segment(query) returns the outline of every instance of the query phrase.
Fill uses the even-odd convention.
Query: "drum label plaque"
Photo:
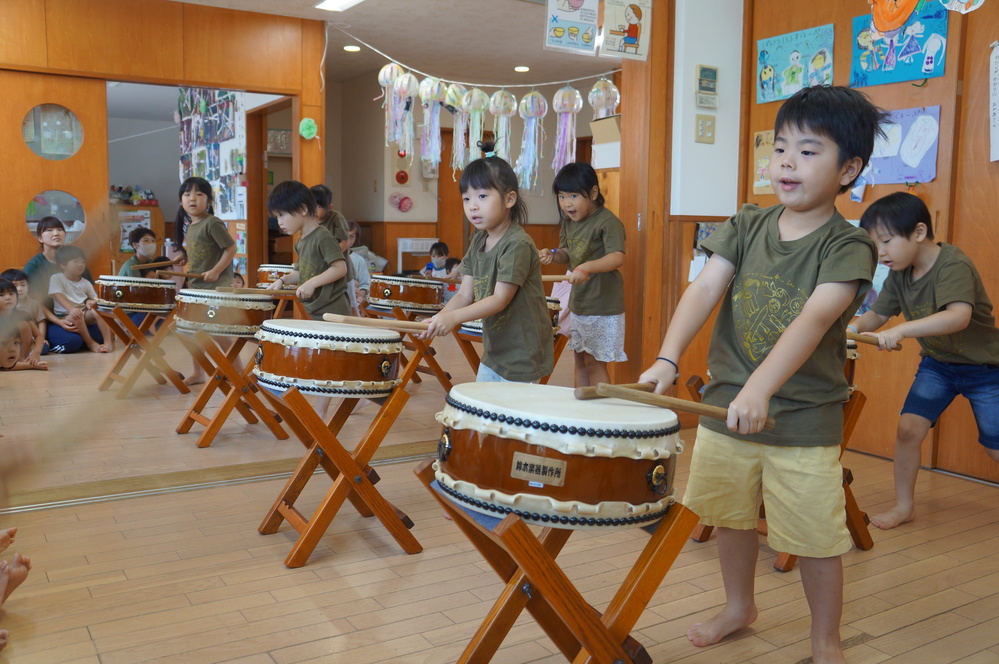
[[[537,483],[560,487],[564,485],[566,474],[567,462],[518,452],[514,452],[510,477],[525,480],[535,487]]]

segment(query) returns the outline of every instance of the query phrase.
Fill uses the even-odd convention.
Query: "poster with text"
[[[948,11],[940,2],[922,4],[922,8],[914,11],[906,22],[898,29],[887,32],[880,32],[873,26],[871,14],[867,14],[854,18],[853,24],[850,86],[861,87],[944,76],[948,19]]]
[[[801,31],[758,40],[756,88],[757,92],[757,104],[786,99],[805,87],[833,84],[833,58],[834,28],[833,23]]]
[[[867,184],[909,184],[929,182],[935,180],[938,148],[940,106],[890,111],[890,122],[882,126],[886,137],[877,139],[870,162],[857,182]]]
[[[129,242],[128,238],[130,233],[137,228],[151,228],[151,212],[148,210],[136,210],[132,211],[117,211],[117,217],[120,227],[120,238],[119,251],[122,253],[134,253],[134,249]]]
[[[773,152],[774,138],[774,130],[755,132],[753,151],[754,159],[753,166],[754,170],[753,189],[754,194],[774,194],[769,175],[769,163]]]
[[[569,51],[580,54],[592,56],[596,54],[599,0],[547,0],[547,9],[544,48],[551,50]]]
[[[604,0],[604,20],[600,56],[639,60],[643,61],[647,59],[651,37],[652,13],[653,9],[651,0]]]

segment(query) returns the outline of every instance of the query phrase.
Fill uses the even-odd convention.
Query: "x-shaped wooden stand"
[[[98,314],[104,319],[113,334],[121,340],[124,347],[122,352],[99,386],[99,391],[106,391],[116,382],[123,383],[115,398],[125,399],[143,372],[148,372],[158,384],[164,384],[168,381],[183,394],[190,393],[190,389],[183,381],[183,376],[171,368],[166,361],[162,344],[170,330],[173,316],[173,310],[165,315],[148,312],[138,327],[119,306],[110,311],[98,310]],[[152,337],[145,336],[154,323],[159,319],[163,321]],[[138,360],[126,375],[125,368],[132,357]]]
[[[404,348],[415,353],[419,361],[416,371],[420,373],[433,374],[444,389],[445,393],[449,393],[452,387],[451,375],[442,368],[435,358],[436,350],[430,348],[430,341],[425,341],[419,338],[415,332],[399,331],[404,337]],[[364,315],[374,318],[405,321],[415,321],[420,314],[416,312],[407,312],[397,306],[391,309],[375,307],[370,304],[363,308]],[[418,374],[413,374],[412,380],[418,383],[423,381]],[[402,358],[403,363],[408,362],[404,354]]]
[[[567,659],[577,664],[588,662],[595,664],[651,663],[651,659],[640,644],[629,635],[631,631],[681,550],[697,522],[697,516],[680,504],[674,504],[656,529],[603,614],[588,604],[554,560],[573,531],[566,529],[544,528],[537,537],[518,515],[509,515],[502,520],[483,516],[459,507],[437,489],[431,460],[426,460],[414,470],[418,478],[506,584],[504,589],[457,662],[478,664],[489,662],[525,607]]]
[[[268,410],[258,396],[259,388],[252,373],[252,362],[241,371],[236,368],[235,363],[242,349],[251,338],[237,336],[225,354],[212,337],[200,329],[192,336],[184,332],[174,331],[176,335],[208,377],[204,386],[193,404],[184,416],[176,432],[182,434],[190,431],[195,422],[206,426],[197,442],[197,447],[206,447],[210,445],[234,408],[249,423],[254,425],[259,417],[278,439],[284,440],[289,437],[280,424],[280,419]],[[222,403],[210,418],[202,413],[216,390],[220,390],[225,397]]]
[[[460,349],[468,362],[473,372],[477,374],[480,362],[480,357],[472,343],[482,343],[482,335],[468,332],[462,330],[459,327],[452,331]],[[557,365],[560,356],[568,342],[568,337],[561,334],[556,334],[554,340],[554,357],[553,366]],[[547,384],[550,379],[552,374],[548,374],[539,381],[540,384]]]

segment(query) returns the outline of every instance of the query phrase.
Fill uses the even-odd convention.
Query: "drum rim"
[[[223,300],[229,302],[253,302],[257,303],[272,302],[273,297],[265,294],[242,294],[221,293],[214,290],[206,289],[198,289],[182,288],[177,293],[178,301],[184,302],[188,302],[197,304],[196,298]],[[181,300],[182,297],[195,298],[188,300]]]
[[[262,264],[258,267],[258,271],[266,269],[288,269],[294,271],[294,264]]]
[[[443,290],[445,285],[443,282],[426,279],[422,279],[407,277],[396,277],[388,275],[371,275],[372,284],[376,281],[387,281],[390,283],[409,283],[422,286],[428,286],[438,290]]]
[[[383,330],[376,328],[367,328],[345,324],[332,323],[323,321],[289,320],[278,320],[272,319],[263,322],[260,327],[260,331],[276,335],[282,335],[327,341],[382,344],[391,343],[402,343],[403,339],[401,334],[394,330]],[[382,337],[343,337],[325,334],[287,329],[282,329],[283,326],[301,324],[308,323],[356,328],[367,334],[375,335],[380,334],[386,334]]]
[[[151,286],[176,289],[177,287],[176,283],[171,280],[165,279],[153,279],[137,277],[128,277],[112,275],[100,275],[94,282],[94,284],[105,284],[110,285],[116,282],[121,282],[127,284]]]
[[[346,395],[354,395],[366,397],[375,396],[373,397],[385,396],[391,393],[402,381],[398,378],[384,381],[386,388],[374,390],[320,387],[298,382],[305,379],[290,379],[282,382],[270,377],[279,375],[260,370],[258,366],[254,366],[252,370],[256,380],[268,389],[280,389],[284,391],[294,386],[301,391],[325,396]],[[343,381],[347,382],[365,382],[363,381]],[[281,378],[289,378],[291,377],[279,376]]]

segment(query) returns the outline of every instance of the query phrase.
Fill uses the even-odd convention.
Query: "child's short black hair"
[[[156,238],[156,234],[152,229],[145,227],[139,227],[130,231],[128,238],[129,244],[139,244],[144,237],[149,236]]]
[[[883,229],[893,236],[910,237],[915,231],[918,224],[923,223],[927,230],[926,236],[928,240],[933,240],[932,218],[929,210],[920,198],[908,192],[895,192],[873,202],[861,216],[860,227],[870,233],[879,228]]]
[[[5,278],[0,278],[0,295],[6,294],[11,292],[15,294],[15,299],[17,295],[17,291],[13,281]]]
[[[14,268],[10,268],[0,273],[0,279],[5,279],[12,282],[23,281],[28,282],[28,275],[20,269]]]
[[[53,216],[46,216],[36,223],[36,235],[39,239],[44,231],[54,228],[57,228],[65,232],[65,226],[61,220]]]
[[[66,245],[59,248],[56,253],[57,264],[61,267],[70,261],[76,259],[86,260],[84,252],[80,248],[73,245]]]
[[[332,203],[332,192],[330,188],[323,184],[317,184],[310,188],[310,190],[315,200],[317,207],[321,207],[325,210],[330,208]]]
[[[445,269],[449,272],[461,263],[461,259],[455,258],[450,256],[445,262]]]
[[[272,214],[285,213],[290,214],[301,213],[303,206],[309,215],[315,215],[317,205],[316,200],[309,188],[300,182],[291,180],[279,183],[273,190],[267,200],[268,211]]]
[[[598,194],[595,202],[601,208],[604,204],[604,198],[599,189],[599,184],[595,170],[590,164],[583,162],[571,162],[560,169],[553,181],[552,190],[558,206],[558,194],[561,192],[582,194],[589,197],[593,187],[597,187]]]
[[[431,245],[429,252],[432,255],[445,256],[449,256],[449,249],[445,242],[436,242]]]
[[[877,136],[885,137],[882,125],[888,118],[887,112],[875,106],[865,94],[851,88],[840,86],[814,86],[802,89],[786,100],[777,113],[774,129],[777,136],[784,127],[791,126],[800,130],[805,129],[833,140],[839,146],[839,166],[858,156],[863,162],[859,174],[868,164]],[[855,180],[841,187],[841,194],[853,186]]]

